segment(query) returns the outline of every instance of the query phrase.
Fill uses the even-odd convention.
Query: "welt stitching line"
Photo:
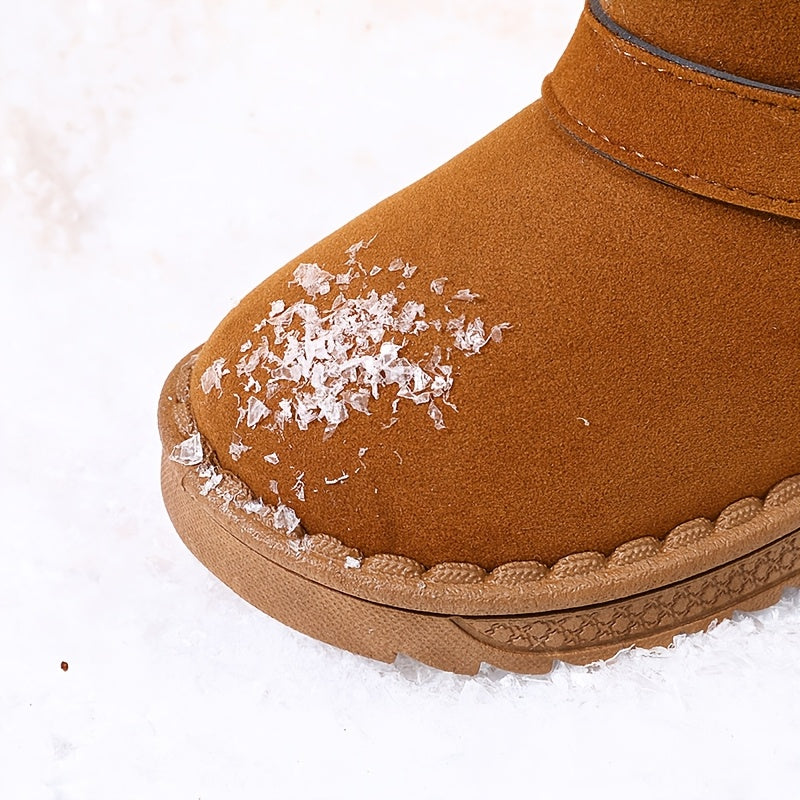
[[[702,539],[763,517],[775,510],[775,506],[782,507],[800,497],[800,483],[796,490],[791,482],[800,477],[796,475],[787,478],[774,485],[766,495],[764,501],[758,501],[758,511],[752,515],[738,506],[756,499],[751,497],[743,498],[730,505],[719,514],[714,522],[704,518],[689,520],[673,528],[664,537],[644,537],[626,542],[616,547],[608,558],[594,551],[583,551],[562,556],[554,565],[548,566],[535,561],[506,562],[485,573],[481,582],[487,581],[501,574],[502,569],[522,565],[539,573],[537,579],[568,578],[582,572],[598,572],[608,568],[615,555],[621,552],[631,553],[635,542],[635,549],[644,552],[645,558],[633,563],[643,564],[645,560],[660,558],[664,553],[664,545],[681,530],[686,531],[699,524],[706,532],[701,534]],[[197,359],[196,352],[183,361],[175,378],[174,415],[180,406],[187,412],[183,419],[173,418],[179,432],[183,435],[198,431],[191,409],[188,387],[192,369]],[[241,487],[236,493],[252,496],[252,492],[243,481],[220,467],[215,455],[209,446],[213,462],[222,474],[234,478]],[[682,538],[678,534],[677,541],[672,542],[671,549],[683,548],[695,543],[698,539],[691,536]],[[399,556],[406,563],[410,562],[419,567],[423,574],[443,563],[436,564],[427,569],[413,559]],[[659,547],[657,553],[652,552],[652,543],[653,538]],[[329,537],[336,543],[346,548],[343,542],[335,537]],[[399,558],[393,553],[382,553],[390,558]],[[223,508],[227,511],[231,500],[227,499]],[[576,564],[579,572],[572,571],[569,567]],[[452,563],[444,562],[444,566],[453,567]],[[471,579],[468,586],[476,586]],[[455,585],[463,586],[464,582],[460,581]],[[728,525],[720,524],[724,518]],[[598,564],[597,555],[602,560]],[[213,498],[210,493],[206,499]],[[466,566],[478,566],[467,563]],[[254,533],[254,538],[261,541]],[[418,584],[418,577],[413,580]]]
[[[623,49],[614,41],[603,36],[598,28],[589,21],[590,30],[600,39],[602,44],[612,48],[621,55],[633,61],[637,64],[698,87],[731,95],[742,101],[774,108],[794,114],[800,114],[800,109],[774,102],[745,96],[740,94],[734,90],[700,82],[676,73],[670,69],[663,68],[642,60],[635,55]],[[606,33],[604,28],[602,33]]]

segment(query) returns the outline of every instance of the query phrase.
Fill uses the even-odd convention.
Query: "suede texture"
[[[271,503],[270,480],[291,487],[299,470],[305,473],[305,502],[282,491],[309,533],[329,533],[366,554],[391,553],[408,556],[428,566],[441,562],[473,562],[487,569],[514,560],[537,560],[551,564],[564,555],[590,550],[607,554],[626,541],[649,535],[660,537],[685,520],[714,515],[739,498],[763,495],[772,485],[800,469],[800,221],[710,199],[649,179],[599,154],[571,135],[539,100],[437,170],[365,212],[271,275],[226,316],[201,349],[191,385],[191,402],[198,426],[224,466]],[[272,301],[309,299],[298,286],[287,286],[298,263],[315,262],[332,272],[343,271],[348,246],[376,237],[359,255],[367,268],[401,257],[420,268],[409,284],[408,299],[431,294],[410,289],[446,275],[452,288],[467,287],[482,296],[468,309],[491,323],[512,323],[503,340],[460,362],[451,398],[460,411],[445,410],[446,430],[435,430],[423,406],[403,406],[392,428],[379,424],[390,416],[391,396],[383,395],[371,405],[372,417],[354,413],[324,442],[320,422],[303,431],[288,427],[283,438],[263,427],[239,432],[250,449],[236,461],[228,454],[238,416],[235,373],[222,379],[222,393],[201,391],[198,377],[217,358],[234,365]],[[677,108],[655,105],[652,127],[669,126]],[[395,287],[397,280],[384,269],[368,284],[381,292]],[[346,469],[352,477],[334,486],[324,481]],[[279,454],[279,464],[266,464],[264,454]],[[411,343],[409,357],[429,351]],[[365,468],[353,475],[363,447]],[[334,293],[315,302],[329,308]]]
[[[602,0],[603,7],[616,22],[637,36],[669,52],[678,54],[686,59],[759,82],[800,90],[800,4],[794,0],[659,0]]]

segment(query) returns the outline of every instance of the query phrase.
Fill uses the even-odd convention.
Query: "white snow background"
[[[0,33],[0,332],[5,353],[0,404],[2,555],[0,562],[0,797],[22,800],[285,798],[590,797],[760,798],[792,795],[800,784],[800,596],[790,591],[778,605],[652,651],[633,650],[588,668],[558,665],[548,677],[522,677],[487,669],[473,679],[441,673],[406,659],[387,666],[345,653],[289,630],[245,604],[194,560],[172,529],[159,497],[156,404],[162,381],[178,358],[201,342],[228,309],[257,282],[340,224],[443,162],[533,100],[577,22],[581,0],[355,0],[340,3],[226,0],[112,3],[55,0],[18,4],[3,0]]]

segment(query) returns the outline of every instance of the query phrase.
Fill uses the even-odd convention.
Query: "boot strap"
[[[693,193],[752,209],[800,219],[800,92],[763,84],[690,62],[647,43],[621,28],[606,15],[598,0],[590,0],[583,12],[575,34],[553,72],[546,77],[541,91],[546,108],[569,133],[606,157],[641,174]]]

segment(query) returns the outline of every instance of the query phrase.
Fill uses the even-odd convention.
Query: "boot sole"
[[[205,441],[203,464],[187,466],[169,459],[174,447],[197,432],[188,402],[188,383],[196,356],[193,352],[177,365],[165,383],[159,404],[159,425],[163,447],[161,474],[163,497],[171,520],[186,545],[209,570],[249,603],[297,631],[352,652],[391,664],[400,652],[434,667],[462,674],[475,674],[483,663],[514,672],[535,674],[549,671],[555,660],[581,665],[610,657],[629,646],[667,646],[675,635],[699,631],[737,611],[754,611],[776,603],[786,587],[800,586],[800,476],[781,481],[763,501],[748,497],[728,507],[713,523],[706,519],[688,521],[661,539],[646,537],[620,546],[613,554],[581,553],[566,557],[550,568],[532,561],[507,564],[487,573],[475,564],[439,564],[428,569],[407,558],[387,554],[365,557],[330,536],[279,532],[250,510],[254,498],[238,478],[214,466],[221,480],[212,487],[197,467],[217,464]]]

